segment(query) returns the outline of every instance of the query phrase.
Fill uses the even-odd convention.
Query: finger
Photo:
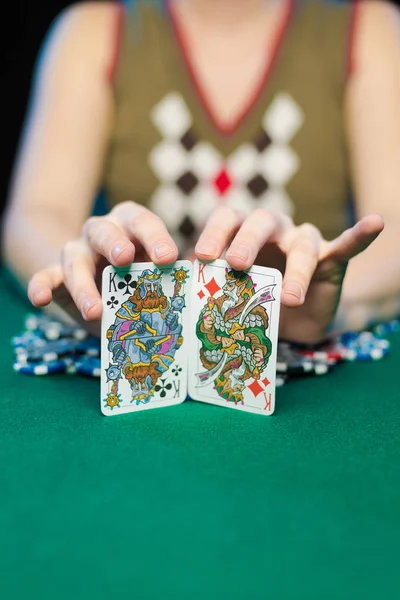
[[[115,266],[124,266],[132,263],[135,255],[135,246],[129,238],[127,234],[119,223],[113,221],[111,216],[105,217],[92,217],[87,220],[83,228],[83,237],[90,245],[93,250],[99,254],[107,258],[108,261]]]
[[[219,207],[210,216],[199,238],[195,248],[195,256],[201,260],[214,260],[220,257],[228,244],[238,229],[241,221],[237,212],[228,207]]]
[[[352,227],[348,229],[327,245],[327,250],[324,258],[331,258],[346,262],[366,249],[380,234],[384,228],[384,221],[380,214],[372,214],[363,218]]]
[[[249,268],[254,262],[260,249],[269,241],[275,240],[281,233],[284,229],[292,227],[292,222],[288,216],[275,214],[263,209],[259,209],[254,211],[246,218],[232,242],[226,253],[226,259],[234,269],[241,270]]]
[[[283,280],[281,302],[285,305],[291,307],[300,306],[304,301],[311,280],[318,264],[321,239],[321,235],[318,229],[310,224],[303,224],[289,232],[288,238],[285,243],[287,253],[285,274]]]
[[[51,303],[53,296],[53,291],[62,284],[63,280],[62,270],[60,265],[53,265],[36,273],[30,280],[28,286],[28,296],[32,304],[37,307],[42,307]]]
[[[102,304],[101,297],[94,280],[95,266],[92,250],[85,240],[81,239],[73,242],[70,242],[64,247],[62,255],[63,278],[64,282],[76,305],[85,320],[94,320],[101,318],[102,308]]]
[[[141,244],[149,256],[151,260],[157,264],[168,264],[175,261],[178,256],[178,250],[176,245],[162,220],[152,212],[137,204],[128,202],[121,205],[115,209],[114,215],[124,226],[134,243],[137,241]]]

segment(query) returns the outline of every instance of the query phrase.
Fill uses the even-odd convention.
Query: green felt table
[[[166,598],[288,599],[399,598],[400,478],[399,474],[400,402],[398,380],[400,353],[400,335],[393,335],[391,356],[379,362],[341,365],[329,376],[293,382],[278,391],[276,414],[264,417],[188,401],[179,406],[108,418],[101,415],[99,405],[99,381],[77,376],[29,377],[12,372],[12,355],[8,339],[20,330],[28,307],[2,276],[0,283],[2,316],[0,445],[0,572],[0,594],[2,598]]]

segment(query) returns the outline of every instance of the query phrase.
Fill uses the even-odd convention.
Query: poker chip
[[[86,339],[78,342],[75,347],[75,353],[80,354],[90,357],[99,357],[101,352],[101,347],[99,339],[91,336]]]
[[[88,376],[95,377],[100,377],[101,373],[101,363],[100,358],[94,357],[86,357],[76,361],[75,365],[77,373]]]
[[[400,331],[400,321],[399,319],[395,319],[385,323],[381,323],[374,326],[372,330],[376,334],[380,336],[389,335],[393,333],[398,332]]]
[[[39,331],[44,335],[46,339],[51,341],[60,339],[61,338],[72,338],[76,340],[85,340],[88,336],[88,332],[84,329],[76,325],[67,324],[60,321],[55,318],[45,314],[29,314],[25,320],[25,327],[31,331]]]
[[[89,377],[101,377],[101,343],[99,339],[88,334],[86,330],[74,325],[68,325],[46,314],[29,314],[25,320],[25,330],[10,340],[15,354],[14,370],[27,375],[42,375],[60,373],[80,374]],[[383,337],[391,333],[400,331],[400,320],[394,320],[374,326],[370,331],[345,333],[336,339],[322,342],[315,345],[297,344],[286,342],[279,342],[277,352],[276,377],[276,387],[280,387],[292,380],[300,377],[326,375],[336,365],[344,361],[369,361],[382,359],[390,351],[390,342]]]
[[[278,344],[276,370],[277,374],[285,374],[288,378],[312,375],[324,375],[335,365],[337,360],[327,357],[323,360],[316,360],[303,355],[300,351],[284,341]]]
[[[36,375],[36,376],[60,373],[70,372],[71,368],[73,370],[73,359],[60,359],[53,361],[49,362],[35,363],[31,363],[15,362],[13,365],[13,369],[18,372],[23,374],[30,375]]]
[[[337,343],[335,344],[328,344],[322,349],[312,350],[310,349],[300,350],[300,353],[307,358],[313,361],[322,362],[328,362],[335,361],[335,363],[343,361],[345,358],[345,350],[343,346]]]
[[[53,323],[44,329],[44,334],[48,340],[54,340],[62,338],[72,338],[76,340],[83,340],[88,337],[87,331],[82,328],[66,325],[61,323],[57,324]]]
[[[371,360],[380,360],[390,351],[390,342],[377,336],[377,335],[372,332],[367,331],[359,333],[350,332],[341,336],[340,341],[344,349],[344,358],[349,361],[358,360],[362,361]]]
[[[276,375],[275,382],[275,386],[278,387],[282,387],[287,381],[287,377],[284,376],[286,375]]]
[[[60,358],[63,358],[69,355],[73,355],[75,348],[75,343],[67,339],[61,339],[53,341],[46,341],[43,345],[36,347],[32,347],[28,346],[24,348],[19,348],[17,354],[20,361],[33,362],[51,362],[56,361]]]
[[[17,351],[20,348],[27,348],[25,347],[36,348],[45,345],[46,341],[43,335],[40,332],[26,331],[21,334],[17,336],[15,336],[11,339],[11,343]]]

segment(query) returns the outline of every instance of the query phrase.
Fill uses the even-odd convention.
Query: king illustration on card
[[[221,260],[209,265],[195,264],[199,274],[197,284],[198,290],[194,286],[192,297],[195,307],[191,316],[196,318],[195,329],[197,344],[195,352],[191,346],[192,359],[191,368],[195,370],[191,377],[190,394],[192,398],[209,402],[229,404],[254,412],[267,409],[268,415],[273,411],[277,329],[279,316],[280,274],[273,269],[259,268],[254,267],[249,271],[236,271]],[[267,308],[273,304],[277,305],[274,312]],[[206,292],[213,292],[209,297]]]
[[[108,284],[114,294],[106,304],[113,310],[112,314],[103,318],[103,345],[104,371],[105,375],[103,383],[103,413],[108,414],[115,408],[124,408],[123,412],[145,407],[154,401],[165,405],[183,401],[186,395],[187,375],[186,355],[182,350],[188,332],[184,317],[186,310],[186,289],[191,270],[184,265],[185,261],[181,261],[172,268],[160,270],[153,265],[133,265],[129,273],[109,267],[103,276],[103,287]],[[119,290],[124,290],[124,294],[120,302],[115,298]],[[176,368],[172,372],[171,366],[175,363]],[[181,363],[176,363],[178,355]]]

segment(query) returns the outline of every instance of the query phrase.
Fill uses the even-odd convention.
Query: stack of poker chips
[[[384,336],[400,330],[400,320],[395,320],[375,326],[371,331],[345,333],[335,339],[316,345],[309,345],[291,344],[280,340],[277,351],[277,386],[283,385],[289,380],[307,376],[318,376],[327,374],[337,365],[345,361],[373,361],[383,359],[390,350],[390,343]]]
[[[11,341],[15,354],[14,370],[24,374],[33,375],[43,375],[60,373],[79,374],[96,377],[100,377],[100,340],[89,335],[84,329],[72,325],[68,325],[45,314],[28,315],[25,320],[25,329],[20,335],[13,337]]]
[[[100,351],[100,339],[91,336],[82,328],[65,324],[45,314],[27,315],[25,322],[25,329],[21,334],[11,339],[15,354],[14,369],[21,373],[31,375],[42,375],[59,373],[78,374],[94,377],[100,377],[101,372]],[[400,320],[394,320],[377,326],[370,331],[347,333],[333,340],[318,345],[308,346],[279,341],[277,352],[276,383],[279,387],[298,377],[327,375],[338,364],[345,361],[363,361],[380,360],[389,352],[390,344],[385,336],[400,330]]]

